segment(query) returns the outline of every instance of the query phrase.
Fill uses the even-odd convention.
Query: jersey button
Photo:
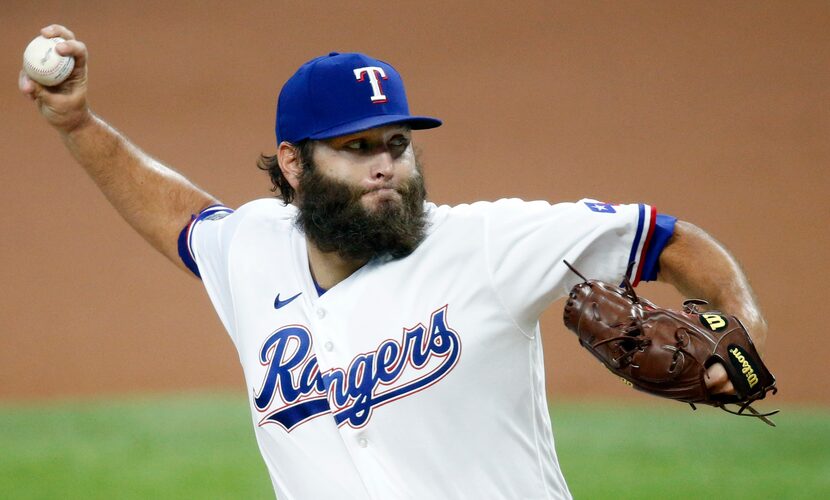
[[[326,316],[326,312],[325,309],[321,308],[318,308],[316,312],[318,318],[322,319]]]
[[[359,447],[364,448],[366,448],[368,445],[368,440],[364,438],[360,438],[358,441],[358,443]]]
[[[332,342],[331,341],[327,341],[324,346],[327,351],[332,351],[334,346]]]

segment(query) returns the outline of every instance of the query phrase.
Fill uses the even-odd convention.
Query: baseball
[[[65,41],[62,37],[47,38],[39,36],[30,42],[24,52],[23,61],[24,70],[31,79],[45,86],[53,86],[62,83],[70,74],[74,67],[74,58],[60,55],[55,50],[56,44]]]

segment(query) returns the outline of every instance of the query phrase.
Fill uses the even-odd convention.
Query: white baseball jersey
[[[636,279],[654,226],[655,211],[647,205],[612,205],[589,200],[555,205],[511,199],[451,207],[426,204],[429,226],[426,239],[411,255],[399,260],[375,259],[320,296],[309,270],[306,238],[294,225],[296,207],[274,199],[250,202],[236,211],[216,206],[201,213],[183,233],[185,262],[198,271],[222,322],[238,350],[247,385],[256,438],[279,499],[429,499],[476,498],[533,499],[571,498],[556,457],[545,391],[543,361],[538,320],[543,310],[581,280],[561,262],[565,259],[590,278],[620,283],[627,271]]]

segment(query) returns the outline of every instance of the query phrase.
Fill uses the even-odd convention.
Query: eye
[[[390,147],[398,149],[402,149],[407,147],[410,143],[410,139],[403,135],[395,135],[389,142]]]
[[[343,145],[343,148],[352,151],[365,151],[368,147],[368,142],[364,139],[356,139],[351,141],[350,141]]]

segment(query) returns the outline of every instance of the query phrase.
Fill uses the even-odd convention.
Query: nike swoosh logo
[[[275,309],[279,309],[288,304],[301,295],[302,292],[300,292],[295,295],[285,300],[281,301],[280,298],[280,294],[277,295],[274,304]]]

